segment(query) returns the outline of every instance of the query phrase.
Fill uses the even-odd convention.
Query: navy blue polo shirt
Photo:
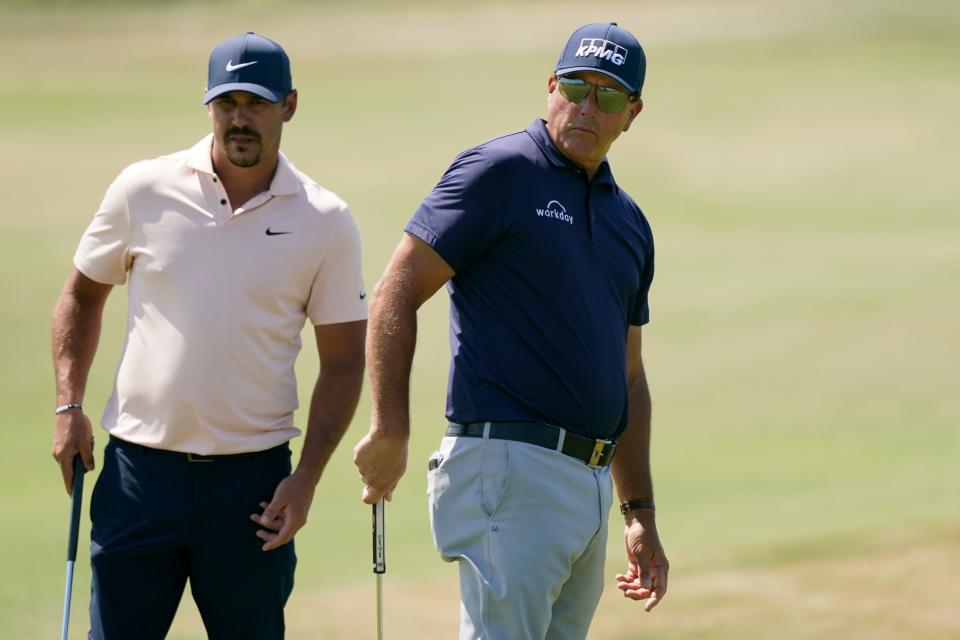
[[[543,120],[537,119],[526,130],[500,137],[460,153],[414,214],[404,230],[429,244],[457,273],[447,285],[450,296],[450,335],[451,357],[446,415],[455,422],[501,421],[546,422],[592,438],[616,437],[627,422],[626,339],[629,326],[648,323],[648,294],[655,266],[652,231],[640,208],[617,185],[605,160],[591,182],[584,170],[566,158],[553,145]]]

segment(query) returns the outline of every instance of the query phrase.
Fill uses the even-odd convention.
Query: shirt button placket
[[[596,209],[592,204],[594,189],[592,182],[588,188],[587,199],[587,210],[589,217],[590,240],[593,248],[595,251],[597,248],[597,230],[596,226],[597,222],[597,216]]]
[[[226,196],[225,190],[223,189],[222,185],[217,177],[213,175],[212,179],[219,198],[218,202],[221,207],[229,207],[229,202]],[[226,221],[230,216],[223,216],[222,210],[218,212],[217,219],[221,221]]]
[[[592,244],[595,240],[595,232],[594,225],[596,221],[596,216],[594,215],[591,203],[592,190],[588,183],[585,199],[585,207],[584,209],[587,215],[587,223],[589,235]]]

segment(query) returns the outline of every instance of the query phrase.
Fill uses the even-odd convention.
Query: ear
[[[298,93],[296,89],[294,89],[284,97],[283,108],[283,112],[284,116],[283,121],[288,122],[291,120],[297,108],[298,98]]]
[[[557,79],[555,74],[551,73],[548,77],[547,87],[548,91],[548,94],[552,94],[556,90],[557,84]]]
[[[644,105],[643,100],[639,98],[635,101],[631,102],[627,110],[628,114],[628,117],[625,123],[622,131],[624,132],[628,131],[632,123],[642,110]]]

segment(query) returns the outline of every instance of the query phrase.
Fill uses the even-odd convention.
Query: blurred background
[[[0,0],[0,239],[0,349],[5,365],[0,373],[0,500],[6,512],[1,528],[0,625],[4,638],[54,638],[60,624],[69,501],[50,453],[54,400],[48,321],[76,245],[109,183],[126,164],[190,146],[211,129],[201,102],[209,50],[220,40],[251,29],[279,41],[291,56],[300,109],[284,133],[284,151],[298,167],[347,200],[361,226],[368,288],[378,279],[408,217],[459,150],[526,125],[544,112],[546,79],[571,30],[587,22],[615,20],[638,36],[649,55],[644,112],[610,152],[614,173],[651,219],[657,242],[657,273],[651,297],[652,323],[644,329],[645,360],[654,398],[654,466],[660,528],[672,565],[669,597],[650,615],[620,596],[612,576],[624,567],[621,533],[614,516],[608,555],[609,581],[590,638],[765,639],[802,638],[943,639],[960,637],[960,337],[960,186],[957,150],[960,145],[960,3],[944,0],[789,0],[549,2],[65,2]],[[425,501],[425,460],[442,435],[447,358],[446,295],[440,294],[424,308],[412,389],[414,429],[408,473],[388,509],[385,609],[388,638],[455,638],[458,612],[456,568],[439,560],[432,547]],[[351,459],[351,448],[366,431],[369,403],[365,392],[357,417],[319,486],[310,521],[298,537],[297,586],[288,606],[288,638],[375,638],[374,578],[370,572],[370,518]],[[114,290],[85,403],[96,420],[110,389],[123,338],[125,290]],[[75,585],[71,638],[85,638],[89,597],[89,520],[84,519]],[[194,603],[185,596],[170,638],[205,638]],[[304,403],[317,372],[311,337],[297,367]],[[95,476],[87,476],[85,512]]]

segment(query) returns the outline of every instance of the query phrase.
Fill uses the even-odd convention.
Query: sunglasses
[[[565,76],[557,76],[559,93],[567,100],[573,103],[580,103],[589,96],[592,88],[596,88],[596,99],[598,108],[604,113],[617,113],[623,110],[631,100],[632,95],[617,88],[590,83],[582,79]]]

